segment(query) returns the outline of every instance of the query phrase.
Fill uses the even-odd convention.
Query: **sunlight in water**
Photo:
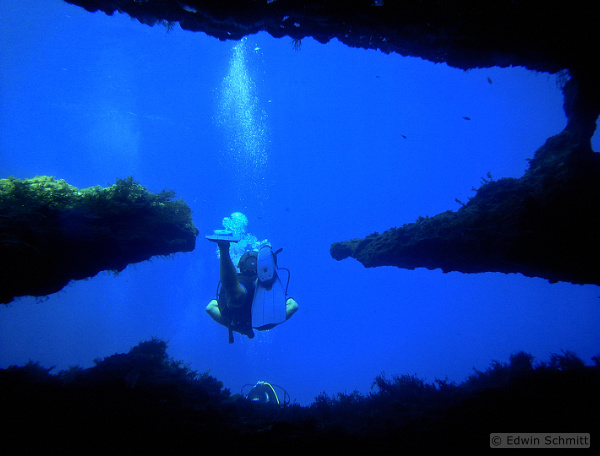
[[[221,85],[218,101],[216,123],[224,131],[228,158],[234,163],[227,163],[235,168],[236,180],[241,187],[248,189],[248,185],[255,190],[260,190],[260,182],[263,178],[267,161],[267,141],[266,113],[260,108],[255,85],[249,72],[247,64],[247,56],[246,39],[244,38],[233,47],[233,54],[229,63],[229,70]]]

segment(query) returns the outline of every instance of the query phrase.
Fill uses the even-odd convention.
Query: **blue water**
[[[142,25],[123,15],[93,14],[60,1],[2,0],[0,14],[0,177],[53,175],[79,187],[110,184],[129,175],[151,190],[174,189],[192,208],[194,221],[200,232],[193,252],[131,265],[116,277],[109,273],[72,283],[45,301],[25,297],[0,308],[0,367],[36,361],[58,370],[77,365],[89,368],[95,359],[123,352],[154,335],[169,342],[168,354],[202,373],[208,371],[236,394],[244,384],[265,380],[284,387],[296,402],[309,405],[319,393],[368,392],[376,375],[415,374],[429,381],[446,377],[457,382],[494,360],[507,361],[510,354],[524,349],[540,361],[563,349],[573,351],[587,363],[600,351],[600,292],[597,286],[582,286],[495,273],[469,275],[419,269],[412,271],[388,267],[366,269],[353,259],[336,262],[329,255],[330,243],[367,235],[460,207],[455,198],[466,201],[489,171],[494,178],[521,176],[536,149],[566,125],[557,77],[520,68],[459,70],[419,59],[349,48],[336,41],[323,45],[307,37],[296,52],[289,38],[275,39],[264,33],[225,43],[200,33]],[[237,210],[249,218],[248,232],[283,249],[278,264],[291,270],[290,293],[299,304],[299,312],[286,323],[251,340],[238,335],[233,346],[227,343],[227,330],[210,319],[204,310],[219,280],[216,247],[202,236],[220,228],[222,219]]]

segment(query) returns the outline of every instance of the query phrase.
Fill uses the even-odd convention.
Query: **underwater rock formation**
[[[328,0],[230,0],[217,2],[209,0],[174,0],[152,1],[126,0],[65,0],[89,11],[102,11],[110,15],[117,11],[125,13],[141,22],[149,25],[160,24],[170,27],[177,22],[183,30],[200,31],[223,40],[234,39],[264,31],[277,38],[288,36],[296,41],[309,36],[324,44],[334,38],[349,46],[420,57],[435,62],[445,62],[452,66],[464,69],[478,67],[521,65],[531,69],[554,72],[565,68],[586,67],[593,64],[588,57],[595,54],[596,43],[588,33],[596,27],[594,2],[580,3],[573,7],[552,5],[540,0],[518,2],[511,0],[489,2],[420,0],[343,2]]]
[[[366,267],[393,266],[409,269],[420,267],[431,269],[440,268],[444,271],[521,273],[526,276],[546,278],[551,282],[564,281],[581,284],[600,284],[600,270],[596,265],[600,252],[597,232],[600,220],[600,156],[591,149],[591,140],[600,108],[581,96],[575,81],[571,80],[564,87],[565,100],[564,107],[569,121],[564,131],[548,139],[536,153],[523,177],[518,179],[508,178],[486,182],[468,202],[456,212],[448,211],[432,217],[421,217],[415,222],[361,239],[333,243],[330,250],[331,256],[338,261],[353,256]]]
[[[585,432],[599,427],[600,421],[597,411],[600,404],[600,358],[592,357],[595,365],[589,366],[569,350],[551,356],[548,362],[534,363],[530,353],[518,352],[511,355],[508,363],[493,361],[485,371],[477,370],[460,384],[444,379],[429,383],[414,375],[376,376],[368,396],[357,391],[329,396],[321,392],[311,405],[257,402],[241,394],[231,395],[221,382],[207,373],[202,374],[167,356],[167,342],[154,338],[133,347],[130,351],[95,360],[91,368],[74,367],[54,374],[37,363],[0,369],[0,404],[4,417],[2,449],[7,454],[38,454],[52,447],[95,454],[115,453],[122,454],[197,454],[209,443],[224,442],[227,454],[259,447],[262,454],[278,454],[291,448],[311,454],[327,450],[341,454],[389,454],[392,447],[409,454],[439,454],[455,448],[467,453],[479,454],[489,446],[490,433],[509,428],[525,429],[534,427]]]
[[[593,266],[600,252],[592,233],[598,225],[597,205],[600,200],[598,185],[598,159],[589,145],[600,109],[600,70],[595,60],[597,43],[588,32],[597,28],[594,2],[560,6],[539,0],[517,2],[512,0],[489,2],[420,0],[347,2],[312,0],[230,0],[222,2],[203,0],[166,0],[158,2],[129,0],[65,0],[91,11],[102,11],[110,15],[118,11],[149,25],[161,24],[169,28],[178,23],[183,30],[200,31],[223,40],[238,39],[264,30],[275,37],[289,36],[298,50],[302,38],[309,36],[324,44],[334,38],[349,46],[418,57],[462,69],[516,66],[553,73],[564,71],[572,78],[563,91],[569,124],[562,133],[549,139],[536,153],[526,174],[520,179],[504,179],[486,183],[466,205],[455,213],[451,211],[361,239],[332,244],[331,255],[339,260],[352,255],[368,267],[391,265],[412,269],[417,267],[440,268],[445,271],[480,272],[489,271],[518,272],[551,280],[600,284],[600,275]]]
[[[61,290],[69,281],[91,277],[103,270],[122,271],[128,264],[146,260],[153,256],[193,251],[198,232],[191,218],[191,210],[183,200],[173,200],[175,193],[167,189],[154,195],[131,178],[121,179],[108,188],[94,187],[79,189],[52,177],[42,176],[31,179],[0,179],[0,303],[5,304],[18,296],[44,296]]]

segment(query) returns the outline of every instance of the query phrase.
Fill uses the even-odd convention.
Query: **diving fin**
[[[257,277],[253,302],[251,311],[252,315],[252,328],[258,328],[269,325],[274,325],[282,323],[286,320],[286,295],[285,290],[277,273],[277,266],[275,262],[275,257],[270,247],[266,246],[259,251],[257,261]]]
[[[241,238],[242,237],[229,230],[214,230],[214,233],[211,235],[207,235],[205,236],[207,240],[215,242],[224,241],[232,242],[236,243],[240,241]]]

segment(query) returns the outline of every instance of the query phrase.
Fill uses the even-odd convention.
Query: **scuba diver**
[[[233,343],[233,331],[245,335],[250,339],[254,337],[254,329],[261,331],[271,329],[277,325],[286,321],[298,310],[298,305],[294,299],[287,297],[287,285],[284,287],[278,274],[277,259],[276,255],[281,251],[273,252],[270,246],[265,245],[258,251],[246,251],[238,261],[239,274],[229,254],[230,242],[238,242],[240,237],[227,230],[216,230],[215,234],[206,236],[208,240],[217,243],[220,255],[220,282],[217,288],[216,299],[212,299],[206,307],[207,313],[217,322],[228,328],[229,332],[229,343]]]
[[[290,402],[290,397],[286,390],[280,386],[263,381],[258,381],[255,385],[247,384],[242,387],[241,395],[252,402],[264,404],[268,404],[278,406],[287,406]],[[283,391],[284,396],[284,400],[281,402],[276,392],[274,386]],[[244,389],[247,387],[251,387],[247,395],[244,395]]]

